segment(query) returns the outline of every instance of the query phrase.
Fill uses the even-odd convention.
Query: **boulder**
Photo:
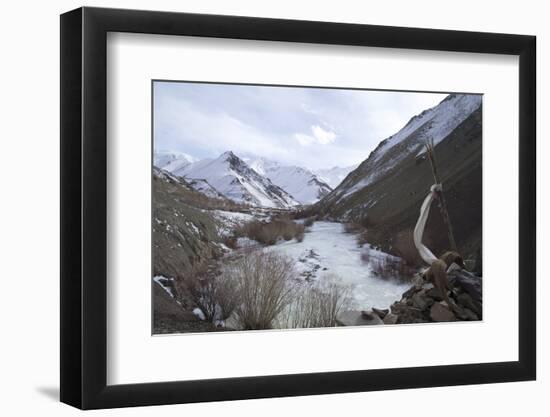
[[[442,301],[443,299],[442,295],[439,289],[434,287],[433,287],[426,292],[426,296],[431,298],[436,301]]]
[[[457,303],[461,306],[470,310],[476,314],[477,316],[481,316],[481,306],[478,302],[477,304],[468,293],[462,293],[457,296]]]
[[[467,308],[461,308],[461,314],[460,318],[463,320],[470,321],[477,321],[481,319],[471,310]]]
[[[396,324],[398,320],[398,316],[392,313],[389,313],[384,317],[383,322],[383,323],[387,325],[392,324]]]
[[[465,270],[461,269],[462,270],[455,270],[449,273],[449,283],[453,286],[459,287],[465,292],[469,294],[474,301],[481,303],[482,297],[482,278],[471,273]]]
[[[362,310],[361,313],[362,318],[366,319],[367,320],[373,320],[376,315],[377,317],[377,314],[372,311],[366,311]]]
[[[429,318],[419,308],[407,305],[406,303],[399,302],[392,304],[391,309],[392,313],[398,316],[397,323],[419,323],[428,322]]]
[[[417,290],[417,289],[413,284],[408,290],[403,293],[402,294],[402,299],[407,299],[411,297]]]
[[[337,324],[341,326],[352,326],[373,325],[377,325],[384,324],[382,320],[377,314],[366,312],[368,314],[363,314],[364,312],[360,311],[346,311],[339,314],[336,319]]]
[[[418,274],[414,276],[411,282],[416,289],[418,289],[422,288],[422,287],[425,282],[423,277],[419,274]]]
[[[438,322],[445,322],[456,321],[456,317],[454,313],[444,304],[439,302],[433,304],[430,310],[430,317],[433,321]]]
[[[467,308],[463,309],[468,317],[467,320],[476,321],[481,320],[481,317],[469,309]]]
[[[387,314],[389,313],[389,309],[378,309],[373,307],[372,310],[375,314],[376,314],[382,319],[384,319]]]
[[[426,300],[426,297],[424,297],[419,293],[417,293],[412,296],[412,300],[413,306],[414,306],[423,311],[427,309],[428,308],[428,304]]]

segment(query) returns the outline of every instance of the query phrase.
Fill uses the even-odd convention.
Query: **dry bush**
[[[238,295],[232,283],[223,276],[209,271],[207,263],[200,263],[194,266],[189,273],[184,276],[184,284],[192,300],[204,314],[206,319],[211,322],[215,320],[223,320],[229,317],[237,305],[238,301]]]
[[[310,218],[306,218],[303,223],[304,227],[311,227],[314,223],[316,219],[314,218],[316,217],[308,217]]]
[[[349,223],[344,223],[344,231],[345,233],[356,234],[356,240],[359,246],[361,246],[367,243],[367,231],[362,225],[358,223],[351,222]]]
[[[368,243],[368,232],[365,230],[357,235],[356,240],[358,245],[361,246],[366,245],[364,244]]]
[[[307,206],[309,207],[303,208],[294,213],[293,216],[294,219],[301,219],[311,217],[317,217],[318,213],[316,209],[311,206]]]
[[[383,258],[369,257],[368,262],[374,274],[383,279],[394,279],[400,281],[410,281],[416,272],[416,269],[409,266],[404,260],[397,258],[391,258],[385,257]]]
[[[239,296],[238,305],[235,309],[235,316],[240,328],[247,330],[268,329],[272,328],[275,319],[292,300],[292,287],[291,283],[295,278],[293,263],[290,259],[274,253],[266,253],[257,251],[228,266],[225,271],[226,280],[231,284]]]
[[[215,279],[216,285],[216,296],[218,308],[216,319],[222,320],[226,320],[233,312],[237,308],[240,298],[238,293],[232,282],[222,275],[218,275]]]
[[[298,225],[303,227],[298,229],[296,232],[295,239],[296,237],[297,242],[301,242],[304,240],[305,234],[305,227],[302,225]]]
[[[364,244],[368,243],[368,230],[375,225],[375,222],[369,217],[367,215],[357,218],[353,221],[344,224],[344,232],[349,233],[356,234],[356,240],[359,246],[363,246]]]
[[[349,223],[344,223],[344,229],[345,233],[359,233],[363,231],[364,229],[359,223],[351,222],[347,222]]]
[[[223,241],[224,244],[229,248],[234,250],[239,248],[238,247],[237,238],[234,236],[226,236]]]
[[[277,327],[282,328],[301,328],[334,327],[337,325],[336,320],[338,314],[342,311],[351,308],[351,288],[342,286],[336,282],[331,283],[320,287],[309,285],[294,291],[293,300],[281,314],[277,319]],[[337,281],[337,279],[331,279],[331,281]]]
[[[303,240],[303,235],[305,228],[302,224],[296,223],[288,218],[283,217],[279,217],[268,222],[254,221],[247,223],[240,227],[235,232],[235,236],[244,236],[266,245],[274,245],[279,239],[290,240],[294,238]]]

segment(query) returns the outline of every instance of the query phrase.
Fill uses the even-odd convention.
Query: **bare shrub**
[[[235,309],[236,317],[239,327],[245,330],[266,329],[272,328],[275,319],[292,300],[292,287],[291,283],[295,276],[292,260],[277,254],[257,251],[228,266],[225,271],[227,281],[231,283],[239,295],[238,305]]]
[[[315,217],[308,217],[310,218],[306,218],[303,223],[304,227],[310,227],[314,224],[315,220]]]
[[[279,222],[280,230],[282,236],[284,240],[288,241],[292,239],[293,239],[296,234],[296,230],[295,223],[293,222]]]
[[[245,236],[266,245],[274,245],[279,239],[290,240],[294,238],[299,238],[301,234],[302,241],[305,227],[301,224],[296,223],[288,218],[279,216],[269,222],[253,221],[242,226],[235,231],[235,236]]]
[[[184,284],[192,300],[201,310],[208,321],[223,320],[230,316],[237,305],[238,301],[238,295],[233,285],[223,276],[209,271],[207,263],[200,263],[194,266],[189,273],[185,275]],[[183,284],[179,282],[179,287]]]
[[[263,222],[256,220],[249,222],[244,224],[238,227],[234,230],[234,235],[238,237],[248,237],[253,239],[253,236],[258,236],[262,228]]]
[[[351,288],[343,286],[336,282],[332,282],[323,286],[308,285],[294,292],[293,300],[281,314],[277,319],[277,327],[284,328],[301,328],[334,327],[337,325],[336,320],[338,314],[342,311],[351,307]],[[337,276],[336,279],[331,278],[331,281],[337,281]]]
[[[374,274],[383,279],[395,279],[399,281],[410,281],[416,272],[415,268],[409,266],[403,259],[386,257],[381,258],[371,257],[368,262]]]
[[[233,249],[238,249],[238,245],[237,238],[234,236],[226,236],[223,241],[223,242],[228,248]]]
[[[216,295],[215,297],[217,301],[218,309],[214,318],[221,320],[226,320],[233,312],[237,307],[239,302],[240,296],[237,291],[232,282],[222,275],[218,275],[215,279],[216,289]]]
[[[302,242],[304,240],[305,234],[305,227],[302,225],[298,225],[303,227],[299,228],[298,228],[296,232],[295,237],[298,242]]]
[[[363,231],[364,229],[359,223],[351,222],[347,222],[349,223],[344,223],[344,231],[347,233],[359,233]]]
[[[357,235],[356,240],[358,245],[361,246],[366,245],[364,244],[368,243],[368,232],[365,230]]]
[[[293,217],[295,218],[293,219],[301,219],[311,217],[315,217],[319,214],[315,208],[311,206],[307,206],[307,207],[301,209],[294,213]]]

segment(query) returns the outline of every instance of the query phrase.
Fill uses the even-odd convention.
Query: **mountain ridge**
[[[251,168],[240,158],[231,151],[226,151],[217,158],[213,159],[205,159],[185,165],[175,170],[171,171],[173,175],[195,180],[204,180],[219,193],[236,202],[262,207],[291,208],[300,204],[288,193],[273,183],[267,178],[259,174]]]
[[[332,191],[331,187],[323,181],[312,171],[302,167],[294,165],[284,165],[266,158],[261,157],[250,161],[249,166],[261,175],[266,176],[275,184],[283,189],[293,196],[299,202],[304,205],[315,203]]]

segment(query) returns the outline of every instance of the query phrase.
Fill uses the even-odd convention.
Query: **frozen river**
[[[343,225],[339,223],[319,221],[309,228],[302,243],[294,240],[271,246],[268,250],[283,253],[296,260],[296,267],[304,277],[310,276],[313,282],[323,283],[329,280],[339,281],[344,285],[352,287],[352,295],[354,303],[354,308],[360,309],[379,308],[387,308],[395,301],[401,299],[402,293],[408,289],[410,285],[397,283],[391,280],[386,280],[376,277],[368,264],[361,260],[361,252],[368,250],[370,259],[389,256],[382,252],[371,249],[358,247],[355,235],[344,232]]]

